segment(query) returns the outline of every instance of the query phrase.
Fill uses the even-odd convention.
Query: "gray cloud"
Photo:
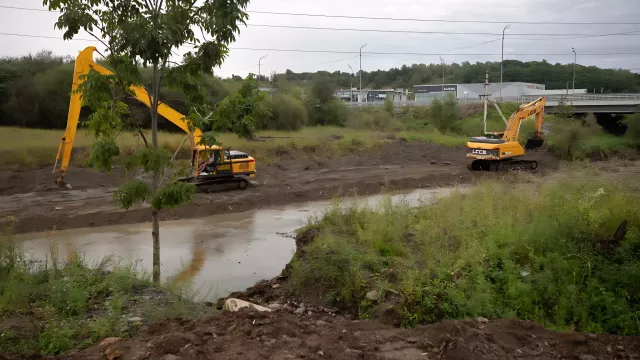
[[[301,13],[313,13],[381,17],[497,21],[606,22],[640,22],[640,0],[608,0],[604,1],[574,0],[355,0],[252,0],[249,10]],[[251,26],[244,28],[232,48],[262,48],[357,51],[362,44],[368,44],[363,57],[363,70],[386,69],[414,63],[439,63],[438,56],[392,55],[367,55],[366,52],[442,53],[446,62],[479,61],[499,61],[500,55],[480,56],[459,55],[471,53],[500,54],[500,41],[455,51],[451,50],[498,39],[499,36],[474,35],[402,34],[268,28]],[[513,24],[507,33],[505,44],[505,58],[527,61],[545,59],[550,62],[572,63],[571,47],[577,48],[579,64],[616,68],[640,68],[640,55],[583,56],[579,54],[596,53],[640,52],[639,36],[619,36],[578,39],[561,39],[525,40],[516,33],[559,33],[600,34],[640,31],[640,25],[547,25]],[[234,74],[245,75],[249,72],[257,73],[259,56],[268,55],[262,66],[262,74],[289,69],[296,71],[336,70],[349,71],[349,64],[357,71],[359,64],[357,56],[346,54],[291,53],[234,49],[225,63],[216,73],[223,76]],[[315,18],[252,13],[248,24],[259,24],[392,30],[501,33],[503,24],[375,21],[369,20]],[[55,36],[62,36],[53,27],[58,14],[0,9],[0,32]],[[0,36],[0,47],[4,56],[15,56],[50,49],[56,53],[73,55],[86,46],[96,44],[92,42]],[[41,0],[1,0],[1,5],[41,8]],[[566,55],[552,56],[515,56],[523,53],[534,54],[561,53]]]

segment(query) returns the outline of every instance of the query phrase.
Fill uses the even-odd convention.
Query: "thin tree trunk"
[[[153,283],[160,283],[160,243],[159,224],[158,209],[152,209],[152,227],[153,249]],[[158,148],[158,95],[159,91],[158,72],[158,64],[156,63],[153,67],[153,82],[152,86],[153,94],[153,101],[151,109],[152,125],[152,146],[156,151]],[[153,174],[152,191],[155,195],[159,184],[159,170],[155,169]]]

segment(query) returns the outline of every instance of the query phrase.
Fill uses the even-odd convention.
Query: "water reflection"
[[[276,276],[290,260],[295,248],[294,240],[281,234],[291,233],[305,223],[310,215],[318,214],[332,204],[328,200],[239,213],[218,215],[200,219],[166,221],[161,224],[161,266],[163,279],[191,280],[193,289],[201,299],[210,299],[249,287],[258,281]],[[25,234],[18,237],[34,259],[47,259],[52,246],[57,249],[59,258],[64,259],[78,252],[90,261],[98,261],[107,256],[115,255],[118,260],[127,263],[139,262],[139,269],[150,273],[152,266],[151,224],[134,224],[98,228],[76,229],[45,233]],[[406,194],[395,195],[390,199],[395,203],[402,201],[414,205],[447,195],[454,189],[419,190]],[[362,206],[380,204],[384,199],[384,195],[348,200]]]

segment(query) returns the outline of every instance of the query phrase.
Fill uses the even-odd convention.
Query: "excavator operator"
[[[215,161],[214,154],[210,152],[208,154],[208,159],[202,163],[199,169],[199,173],[201,173],[205,172],[206,168],[211,165],[214,164]]]

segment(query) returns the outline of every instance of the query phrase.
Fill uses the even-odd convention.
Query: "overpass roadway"
[[[575,113],[595,113],[624,114],[640,112],[640,94],[581,94],[576,96],[568,95],[552,95],[546,96],[547,102],[545,109],[546,112],[553,113],[557,111],[559,105],[564,104],[572,106]],[[503,97],[502,101],[507,102],[528,103],[540,97],[538,96],[527,95],[518,97]],[[374,107],[384,105],[384,102],[364,102],[360,103],[349,103],[349,107]],[[426,103],[417,103],[414,101],[395,102],[395,106],[424,106],[429,105]],[[458,99],[459,104],[474,103],[481,103],[483,99]],[[498,100],[496,97],[492,100]]]

